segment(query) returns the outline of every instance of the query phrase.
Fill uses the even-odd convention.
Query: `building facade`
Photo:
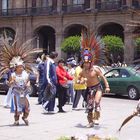
[[[132,20],[140,20],[140,16],[138,15],[140,8],[140,0],[0,0],[0,34],[4,29],[8,30],[10,38],[14,38],[13,37],[16,31],[17,35],[21,43],[30,38],[35,38],[35,41],[33,43],[34,47],[42,47],[46,52],[57,51],[60,57],[64,55],[60,48],[61,43],[65,37],[73,35],[80,35],[82,27],[89,28],[97,34],[101,36],[108,35],[106,34],[112,35],[116,35],[122,38],[124,42],[124,59],[126,63],[132,63],[134,58],[135,50],[133,44],[133,31],[128,28],[127,24]],[[136,12],[132,11],[135,10]]]

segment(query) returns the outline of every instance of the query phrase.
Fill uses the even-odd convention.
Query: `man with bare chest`
[[[80,74],[77,82],[80,83],[86,83],[87,87],[86,93],[87,99],[87,113],[88,113],[87,117],[89,124],[88,123],[87,127],[91,127],[95,124],[97,125],[99,124],[100,110],[100,103],[102,95],[103,90],[102,86],[100,82],[100,77],[103,80],[106,88],[105,87],[105,92],[109,92],[110,90],[109,85],[106,79],[102,73],[99,68],[93,66],[91,62],[89,61],[84,61],[82,67],[83,69]],[[93,112],[94,109],[94,114]]]

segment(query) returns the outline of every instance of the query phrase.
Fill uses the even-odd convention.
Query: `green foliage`
[[[138,48],[139,45],[140,48],[140,37],[139,37],[135,39],[135,44]]]
[[[80,48],[80,36],[71,36],[65,39],[64,40],[61,45],[61,50],[67,53],[69,52],[70,53],[71,52],[75,52],[73,53],[79,52]]]
[[[106,47],[106,49],[108,53],[108,56],[109,58],[111,53],[113,57],[113,58],[110,59],[114,59],[110,61],[116,62],[119,60],[116,59],[119,55],[122,62],[123,61],[123,57],[124,47],[123,49],[124,44],[121,38],[116,36],[108,35],[103,37],[103,41]]]
[[[107,48],[110,52],[116,52],[117,51],[122,52],[123,50],[124,43],[123,43],[121,38],[116,36],[108,35],[104,37],[103,36],[103,40]]]
[[[56,140],[70,140],[70,138],[63,136],[62,136],[58,139]]]

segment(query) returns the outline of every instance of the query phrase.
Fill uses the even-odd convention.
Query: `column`
[[[23,8],[24,4],[24,1],[22,0],[16,0],[15,3],[15,7],[18,8]]]
[[[132,31],[129,30],[131,29],[125,29],[124,36],[125,34],[125,38],[124,43],[125,44],[124,49],[124,60],[126,63],[127,64],[131,64],[134,59],[134,47],[132,35]]]
[[[95,9],[95,1],[97,0],[90,0],[90,7],[91,9]]]
[[[8,2],[8,9],[12,9],[13,2],[14,1],[10,0]]]
[[[56,37],[55,50],[57,53],[58,51],[58,59],[62,57],[62,56],[65,57],[64,51],[63,53],[61,50],[61,44],[64,37],[64,36],[61,32],[57,32],[55,35]]]
[[[72,4],[71,0],[67,0],[67,5],[72,5]]]
[[[129,7],[133,6],[132,5],[132,0],[126,0],[126,5]]]
[[[33,7],[32,6],[32,0],[27,0],[28,9],[29,8]]]
[[[57,2],[57,12],[59,12],[59,14],[62,10],[62,0],[59,1],[61,2]]]

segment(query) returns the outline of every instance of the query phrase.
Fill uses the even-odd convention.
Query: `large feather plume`
[[[4,34],[3,37],[3,43],[0,47],[0,65],[1,63],[0,70],[0,77],[5,73],[7,73],[12,66],[13,68],[18,61],[19,63],[19,61],[24,63],[25,67],[26,70],[30,72],[31,70],[32,72],[31,65],[35,60],[34,58],[36,52],[37,53],[42,52],[43,50],[38,48],[34,48],[32,44],[33,39],[28,40],[24,43],[20,45],[19,44],[16,36],[12,44],[9,44],[6,34]]]
[[[122,127],[129,121],[134,117],[140,114],[140,100],[139,100],[137,105],[135,111],[123,121],[118,131],[121,131]]]
[[[94,32],[90,33],[89,28],[88,30],[84,29],[82,29],[81,36],[81,53],[83,61],[85,60],[85,57],[91,61],[95,64],[104,64],[106,62],[105,57],[105,49],[104,44],[101,39],[97,36],[94,35]]]

